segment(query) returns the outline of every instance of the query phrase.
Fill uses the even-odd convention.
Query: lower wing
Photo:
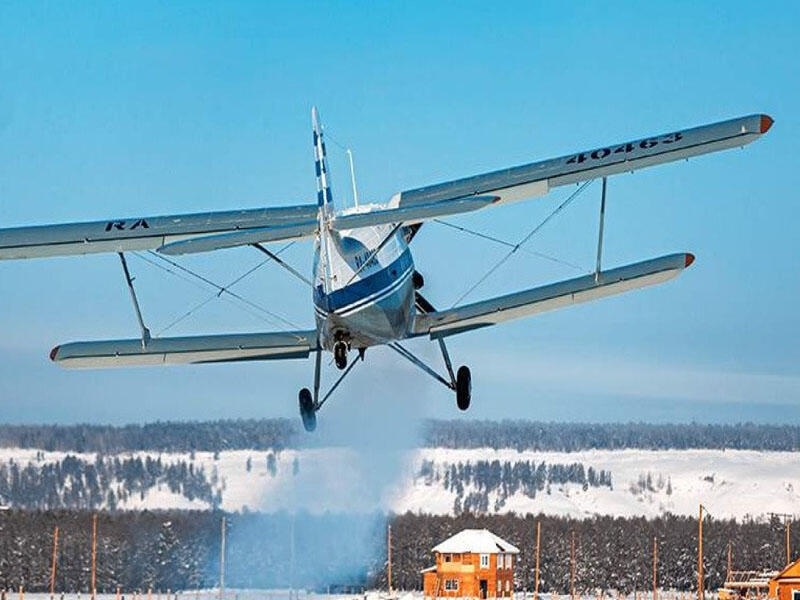
[[[677,276],[695,260],[693,254],[681,253],[661,257],[600,272],[557,283],[551,284],[450,309],[418,315],[415,322],[414,336],[429,335],[432,339],[441,338],[493,325],[514,319],[609,296],[664,282]]]
[[[139,339],[73,342],[54,347],[49,356],[52,360],[62,366],[70,368],[97,368],[211,363],[306,358],[317,346],[315,330],[245,334],[234,334],[165,338],[153,338],[144,343]]]

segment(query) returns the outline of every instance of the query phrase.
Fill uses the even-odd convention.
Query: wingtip
[[[684,268],[687,268],[692,265],[695,260],[695,256],[691,253],[686,253],[685,256],[685,264]]]
[[[50,360],[54,362],[56,361],[56,358],[60,349],[60,346],[56,346],[50,351],[49,356]]]
[[[771,127],[775,121],[768,115],[762,113],[760,123],[760,133],[763,134],[767,132]]]

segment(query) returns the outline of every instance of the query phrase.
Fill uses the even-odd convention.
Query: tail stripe
[[[318,121],[318,117],[316,109],[312,109],[313,133],[313,137],[315,153],[315,170],[317,181],[318,194],[317,197],[319,206],[322,207],[332,204],[332,194],[328,180],[328,170],[325,144],[323,138],[323,132]]]

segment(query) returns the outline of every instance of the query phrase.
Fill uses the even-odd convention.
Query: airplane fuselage
[[[412,328],[415,312],[414,306],[413,259],[402,229],[389,225],[341,231],[333,230],[323,226],[315,244],[313,273],[314,281],[313,299],[320,344],[330,350],[336,342],[343,341],[355,349],[381,344],[407,337]]]

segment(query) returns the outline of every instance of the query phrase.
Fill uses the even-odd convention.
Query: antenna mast
[[[353,190],[354,203],[357,208],[359,205],[358,196],[355,177],[354,169],[354,165],[352,153],[349,147],[346,151],[348,156],[350,169],[352,186]]]

